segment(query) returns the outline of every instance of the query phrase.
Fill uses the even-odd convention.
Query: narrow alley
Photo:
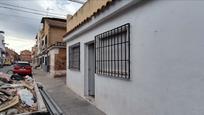
[[[65,115],[82,115],[83,112],[83,115],[106,115],[94,106],[85,100],[81,97],[76,94],[70,89],[65,85],[66,77],[53,78],[49,77],[49,75],[41,70],[37,69],[34,69],[33,72],[34,72],[33,75],[36,80],[36,82],[41,82],[44,86],[47,91],[55,101],[62,110],[63,111]]]
[[[0,108],[0,115],[28,115],[32,114],[37,115],[204,115],[204,78],[204,54],[202,53],[204,49],[204,0],[0,0]]]

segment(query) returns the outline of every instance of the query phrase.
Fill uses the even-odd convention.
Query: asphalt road
[[[7,71],[12,69],[12,66],[5,66],[2,68],[0,68],[0,72],[2,72],[6,73]]]

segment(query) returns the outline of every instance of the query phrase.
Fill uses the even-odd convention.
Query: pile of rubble
[[[33,112],[37,111],[38,108],[37,103],[37,98],[34,86],[34,81],[32,77],[28,76],[24,76],[24,77],[17,75],[11,75],[0,72],[0,115],[13,115],[22,113]]]

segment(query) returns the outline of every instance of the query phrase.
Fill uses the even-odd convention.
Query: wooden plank
[[[12,98],[12,100],[4,102],[4,103],[0,105],[0,112],[11,107],[15,105],[19,102],[19,98],[20,97],[16,96]]]

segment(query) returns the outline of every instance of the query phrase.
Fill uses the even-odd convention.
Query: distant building
[[[40,55],[42,50],[41,45],[41,43],[40,43],[42,39],[41,38],[42,30],[38,32],[35,38],[36,40],[36,42],[32,49],[32,61],[33,59],[32,63],[34,67],[38,67],[39,66],[40,68],[41,64],[41,55]]]
[[[5,52],[4,65],[11,65],[11,64],[15,62],[13,61],[18,61],[19,59],[19,55],[13,50],[7,47],[5,47]]]
[[[63,41],[63,36],[66,32],[66,21],[65,19],[53,18],[47,17],[43,17],[41,21],[42,25],[42,28],[36,36],[36,46],[35,53],[33,57],[35,57],[34,65],[39,66],[43,69],[43,71],[49,72],[51,77],[61,76],[66,75],[66,46],[64,42]]]
[[[31,57],[33,66],[37,66],[37,56],[36,58],[37,54],[37,45],[34,45],[32,48],[31,53]]]
[[[3,62],[5,55],[5,48],[4,35],[4,31],[0,31],[0,66],[4,65],[3,64]]]
[[[32,61],[31,56],[31,51],[27,50],[24,50],[20,52],[20,60],[22,61],[26,61],[31,62]]]

